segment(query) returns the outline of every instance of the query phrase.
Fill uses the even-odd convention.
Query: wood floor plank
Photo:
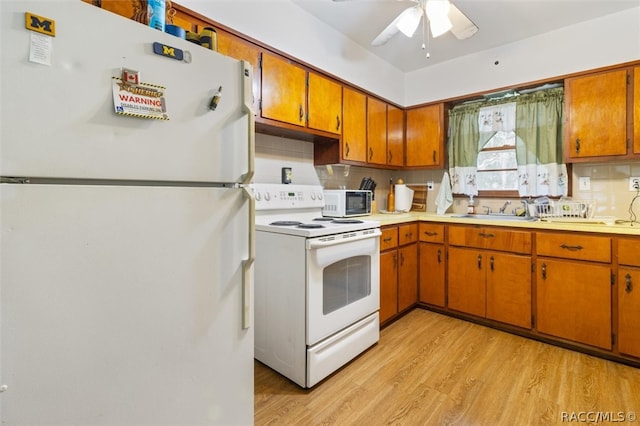
[[[420,309],[416,309],[382,330],[379,343],[312,389],[303,389],[257,361],[255,367],[255,425],[540,425],[567,424],[561,417],[580,412],[607,412],[610,416],[632,412],[640,414],[640,370],[635,368],[561,348]]]

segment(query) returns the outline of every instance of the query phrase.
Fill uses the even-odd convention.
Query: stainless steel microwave
[[[369,215],[371,213],[373,193],[369,190],[324,190],[324,198],[325,204],[322,210],[323,216],[336,217],[347,217]]]

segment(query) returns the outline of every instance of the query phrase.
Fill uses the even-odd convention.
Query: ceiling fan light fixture
[[[425,11],[427,16],[431,21],[446,18],[448,19],[450,8],[450,4],[448,0],[427,0],[425,6]]]
[[[411,38],[415,32],[419,24],[422,17],[422,9],[418,6],[416,6],[411,8],[404,11],[397,23],[396,26],[405,36]]]
[[[452,28],[452,24],[448,17],[441,17],[434,20],[429,21],[431,33],[433,38],[435,38],[447,32]]]

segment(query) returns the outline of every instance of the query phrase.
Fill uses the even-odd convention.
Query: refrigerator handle
[[[243,184],[248,185],[251,181],[255,172],[255,120],[253,108],[253,76],[252,65],[247,61],[242,60],[241,63],[241,67],[243,86],[243,111],[247,113],[248,119],[248,170],[246,174],[242,176],[241,181]]]
[[[247,186],[242,186],[249,203],[249,221],[248,246],[248,258],[243,261],[243,317],[242,319],[243,329],[247,329],[253,326],[253,309],[252,305],[253,281],[253,266],[255,259],[255,199],[251,189]]]

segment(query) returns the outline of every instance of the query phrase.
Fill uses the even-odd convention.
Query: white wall
[[[625,11],[557,30],[521,41],[435,65],[406,74],[405,98],[404,105],[414,105],[431,101],[446,99],[554,77],[640,59],[640,6]]]
[[[301,8],[286,0],[181,0],[180,4],[220,23],[277,49],[303,62],[307,63],[345,80],[356,86],[374,93],[383,98],[402,105],[404,98],[404,74],[399,70],[342,35]]]

